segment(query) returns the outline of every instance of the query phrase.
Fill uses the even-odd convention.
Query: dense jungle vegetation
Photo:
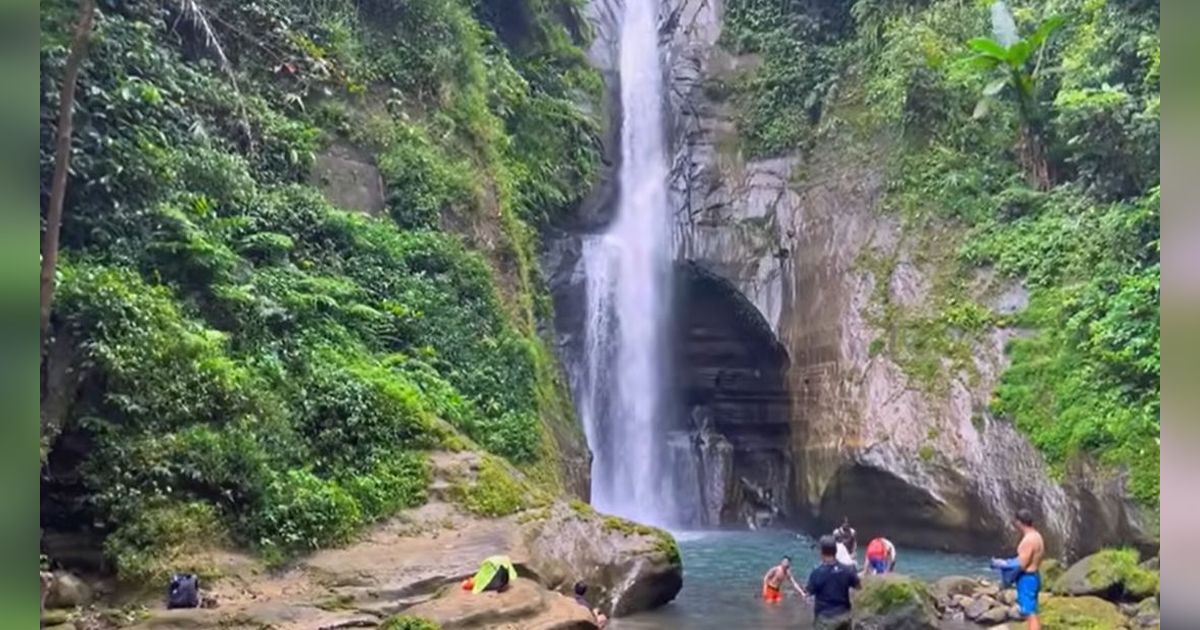
[[[543,332],[550,308],[534,258],[540,228],[567,212],[589,191],[600,167],[601,80],[580,51],[589,34],[576,0],[97,0],[94,26],[79,81],[56,294],[42,366],[42,524],[47,527],[84,526],[99,536],[121,577],[138,582],[159,577],[197,542],[229,541],[277,560],[347,540],[365,525],[425,500],[431,448],[477,448],[507,459],[548,490],[561,491],[563,450],[583,440]],[[884,207],[902,224],[904,243],[932,271],[926,309],[903,308],[878,291],[871,314],[882,333],[870,350],[891,356],[917,385],[933,389],[969,372],[971,343],[994,325],[1021,329],[990,411],[1026,432],[1060,475],[1081,454],[1129,474],[1128,489],[1144,506],[1158,507],[1159,73],[1158,2],[1146,0],[1014,0],[999,14],[987,0],[728,0],[722,46],[762,61],[729,87],[744,152],[758,157],[830,147],[851,159],[885,157],[889,180]],[[42,0],[40,192],[45,213],[54,159],[56,111],[78,4],[73,0]],[[332,207],[311,175],[319,155],[347,144],[366,152],[383,177],[386,207],[379,217]],[[1029,307],[1013,317],[999,317],[968,290],[981,269],[1029,289]],[[472,500],[486,513],[511,510],[511,500],[486,492]],[[884,255],[863,265],[889,274],[898,260]]]
[[[743,151],[760,156],[831,146],[853,159],[880,145],[889,169],[885,206],[901,223],[904,243],[932,276],[925,310],[887,304],[886,289],[877,291],[872,315],[883,334],[871,344],[871,353],[888,353],[920,386],[933,388],[969,371],[972,338],[997,324],[1025,331],[1008,348],[1010,363],[990,409],[1027,434],[1059,475],[1081,454],[1129,473],[1127,489],[1144,505],[1157,509],[1159,490],[1159,3],[1152,0],[1017,0],[997,7],[991,0],[860,0],[845,3],[798,0],[729,0],[722,44],[732,52],[758,55],[762,65],[724,89],[732,94]],[[1029,291],[1029,307],[1012,318],[998,317],[966,291],[983,268],[1002,279],[1019,280]],[[898,261],[885,258],[867,261],[879,288]]]
[[[225,540],[256,549],[273,561],[346,540],[364,525],[425,500],[428,448],[479,448],[507,458],[545,487],[561,491],[561,448],[582,442],[557,366],[539,332],[549,307],[533,258],[540,227],[586,194],[598,166],[599,75],[586,65],[580,46],[588,36],[575,0],[100,0],[78,88],[56,296],[43,363],[43,527],[91,526],[122,577],[136,581],[158,577],[193,544]],[[316,156],[338,142],[364,148],[378,166],[387,195],[385,216],[374,218],[332,207],[309,177]],[[79,10],[75,0],[45,0],[41,11],[41,170],[43,213],[53,168],[56,114],[67,53]]]

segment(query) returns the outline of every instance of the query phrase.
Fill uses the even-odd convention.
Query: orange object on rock
[[[474,587],[474,577],[470,577],[463,581],[462,586],[462,590],[472,590]]]

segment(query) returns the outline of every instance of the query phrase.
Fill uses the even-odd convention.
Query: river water
[[[785,554],[791,556],[797,582],[804,586],[809,571],[819,560],[811,538],[783,531],[721,531],[676,533],[684,566],[684,585],[675,601],[659,609],[615,620],[609,626],[615,630],[656,630],[677,629],[698,630],[811,628],[812,607],[800,600],[790,588],[785,589],[784,603],[768,606],[761,601],[761,582],[763,574]],[[898,547],[897,571],[929,581],[948,575],[990,577],[987,558]],[[863,540],[857,554],[862,562]]]

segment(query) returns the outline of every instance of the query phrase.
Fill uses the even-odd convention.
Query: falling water
[[[663,143],[662,80],[657,43],[657,0],[626,0],[622,18],[619,62],[622,114],[619,202],[615,219],[608,231],[585,242],[583,255],[587,282],[586,374],[580,398],[582,415],[594,457],[592,495],[596,508],[645,522],[668,524],[672,517],[669,471],[665,465],[665,435],[660,422],[667,412],[663,387],[668,381],[666,326],[669,307],[671,225],[666,189],[667,169]]]

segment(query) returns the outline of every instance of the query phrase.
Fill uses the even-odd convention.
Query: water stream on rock
[[[618,208],[613,223],[605,233],[585,240],[583,251],[587,288],[586,356],[580,410],[594,458],[592,473],[592,502],[599,510],[663,526],[673,521],[671,466],[665,466],[665,432],[661,422],[669,409],[664,391],[669,377],[669,354],[666,341],[670,306],[671,242],[670,210],[667,195],[667,167],[663,132],[662,75],[658,53],[656,0],[628,0],[624,5],[620,35],[620,65],[622,121]]]

